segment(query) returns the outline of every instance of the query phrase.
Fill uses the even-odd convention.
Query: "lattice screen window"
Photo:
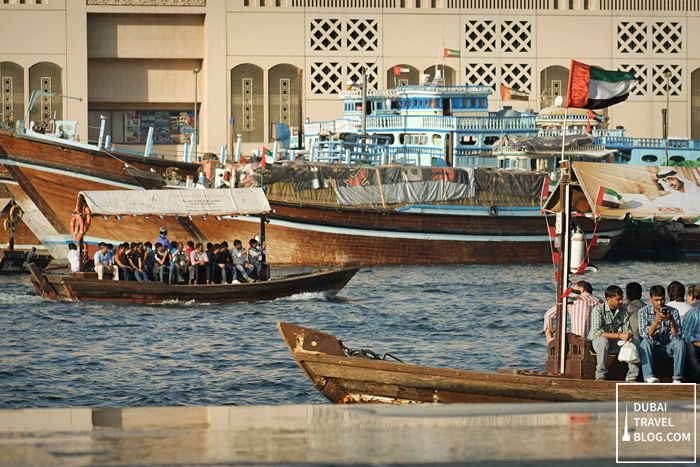
[[[397,84],[397,86],[408,86],[409,84],[409,80],[405,78],[403,79],[398,79]]]
[[[311,80],[311,93],[324,95],[333,94],[337,94],[341,91],[342,81],[342,66],[337,62],[316,62],[311,64],[311,70],[310,74]]]
[[[648,71],[648,66],[641,64],[622,64],[618,67],[620,72],[621,71],[632,73],[636,77],[640,79],[630,92],[630,96],[644,96],[648,95],[649,88]]]
[[[478,85],[493,86],[497,81],[497,68],[496,64],[490,63],[469,63],[466,67],[466,79],[465,83],[469,85]]]
[[[655,54],[663,54],[668,53],[673,54],[677,54],[681,53],[683,45],[682,34],[682,25],[677,22],[654,22],[652,25],[652,49]]]
[[[290,79],[280,79],[280,122],[290,126],[291,95],[290,88]]]
[[[253,78],[242,78],[242,111],[243,131],[254,131],[253,96]]]
[[[664,65],[663,63],[658,65],[653,65],[652,72],[652,92],[654,96],[666,96],[666,77],[663,75],[667,72],[670,72],[669,86],[670,96],[680,96],[682,92],[682,74],[683,70],[681,65],[675,64]]]
[[[562,85],[561,80],[552,80],[551,83],[551,94],[552,98],[555,98],[561,95],[562,91]]]
[[[489,20],[470,20],[466,22],[466,49],[467,53],[484,53],[495,52],[497,47],[496,34],[496,22]]]
[[[347,34],[346,45],[349,51],[376,51],[378,48],[378,24],[376,19],[350,19],[346,24]]]
[[[501,65],[500,72],[501,70],[500,82],[511,88],[516,88],[529,93],[531,92],[532,84],[532,66],[528,64],[511,64],[505,63]]]
[[[356,82],[362,81],[362,68],[366,67],[368,71],[368,90],[377,90],[378,74],[378,64],[369,64],[365,63],[351,62],[346,66],[347,75],[346,73],[347,79]]]
[[[3,121],[8,122],[12,120],[13,116],[14,103],[13,94],[13,77],[2,77],[2,99]]]
[[[52,107],[51,104],[51,97],[47,96],[41,96],[41,112],[40,123],[49,123],[51,120]],[[41,90],[47,92],[51,93],[51,77],[41,77]]]
[[[617,52],[622,53],[639,54],[646,53],[647,49],[648,35],[648,26],[643,22],[620,22],[617,26]]]
[[[517,53],[530,52],[532,49],[532,26],[530,21],[512,20],[514,21],[503,21],[500,26],[501,34],[501,51],[505,53]]]
[[[342,31],[342,22],[338,19],[311,19],[310,26],[311,49],[314,51],[339,51],[342,45],[342,41],[341,37]]]

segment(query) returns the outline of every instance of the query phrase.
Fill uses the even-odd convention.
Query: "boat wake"
[[[165,300],[157,305],[176,306],[186,307],[195,306],[207,306],[212,304],[210,303],[196,302],[196,300],[191,300],[181,301],[178,299],[173,299],[169,300]]]
[[[20,294],[6,293],[0,293],[0,305],[5,304],[35,304],[40,303],[44,300],[41,296],[37,295]]]
[[[327,292],[306,292],[302,293],[296,294],[290,296],[277,299],[277,300],[282,301],[326,301],[333,300],[333,296]]]

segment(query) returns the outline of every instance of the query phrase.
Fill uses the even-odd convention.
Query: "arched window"
[[[232,117],[235,121],[234,133],[243,135],[243,142],[263,142],[265,122],[263,96],[264,98],[263,69],[253,64],[242,64],[235,67],[231,70]]]

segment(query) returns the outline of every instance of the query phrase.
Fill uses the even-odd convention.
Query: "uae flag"
[[[399,66],[395,66],[393,67],[394,75],[396,76],[400,75],[409,74],[410,70],[410,68],[408,67]]]
[[[269,165],[273,164],[275,159],[274,158],[271,151],[270,150],[263,147],[262,161],[262,168],[264,168]]]
[[[566,108],[598,109],[605,108],[628,99],[630,91],[637,82],[637,78],[633,74],[626,72],[603,70],[572,60],[568,84],[568,90]]]
[[[621,196],[614,191],[601,186],[598,191],[595,202],[596,206],[601,206],[611,208],[619,208],[621,204]]]
[[[449,49],[445,48],[444,51],[444,57],[447,58],[456,57],[460,57],[460,51],[452,49]]]
[[[518,100],[529,101],[529,94],[516,88],[510,88],[502,84],[500,85],[501,99],[504,100]]]

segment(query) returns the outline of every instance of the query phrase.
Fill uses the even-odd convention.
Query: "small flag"
[[[264,168],[268,165],[272,165],[273,164],[275,159],[274,158],[271,151],[270,150],[263,147],[263,153],[261,163],[262,161],[262,168]]]
[[[565,108],[601,109],[626,100],[630,91],[637,83],[638,79],[632,73],[617,71],[609,71],[594,67],[572,60],[568,81],[568,92]]]
[[[189,218],[187,219],[191,221],[192,220],[192,216],[190,215],[186,216]]]
[[[149,219],[150,215],[144,215],[144,219],[147,220]]]
[[[653,223],[655,220],[654,215],[652,214],[640,220],[640,222],[645,223]]]
[[[394,75],[396,76],[400,75],[409,74],[411,68],[407,67],[399,66],[394,66],[393,69]]]
[[[445,58],[460,57],[460,51],[452,49],[445,48],[444,51],[444,56]]]
[[[526,92],[520,90],[516,87],[510,88],[502,84],[500,85],[501,99],[504,100],[518,100],[529,101],[529,94]]]
[[[174,216],[175,221],[176,220],[179,220],[179,216]]]
[[[542,194],[542,198],[544,199],[548,198],[551,193],[555,191],[558,182],[549,178],[545,178],[544,181]]]
[[[161,220],[165,218],[167,216],[162,215],[158,215],[158,218]]]
[[[601,206],[615,209],[620,207],[621,203],[621,196],[613,190],[605,188],[601,186],[598,191],[595,202],[596,206]]]
[[[208,216],[207,215],[203,215],[202,217],[202,221],[206,221]]]
[[[115,215],[115,217],[116,219],[121,221],[122,220],[122,216],[120,215]]]
[[[102,217],[105,221],[106,220],[110,217],[107,215],[102,215]]]
[[[215,219],[218,221],[220,221],[222,218],[222,216],[217,215],[216,217],[215,215]]]
[[[690,222],[693,223],[695,225],[700,225],[700,216],[699,216],[695,218]]]

